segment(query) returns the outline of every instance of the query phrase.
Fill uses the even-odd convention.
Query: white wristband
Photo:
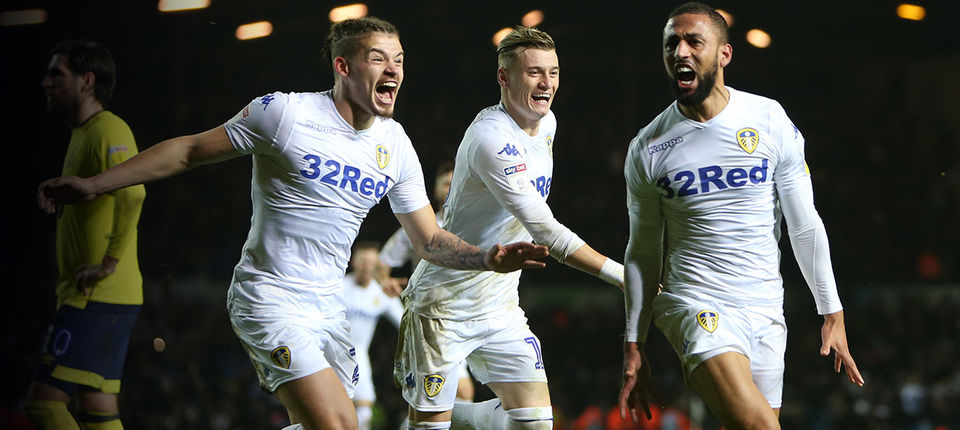
[[[624,269],[623,265],[609,258],[608,257],[602,266],[598,275],[597,276],[604,281],[618,287],[619,288],[624,283]]]

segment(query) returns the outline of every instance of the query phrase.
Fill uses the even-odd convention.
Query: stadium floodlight
[[[925,19],[926,11],[924,7],[918,5],[908,4],[900,4],[897,8],[897,13],[898,17],[908,20],[919,21]]]
[[[158,5],[158,10],[162,12],[173,12],[191,10],[206,8],[210,6],[210,0],[159,0]]]
[[[494,34],[492,39],[494,46],[498,46],[501,40],[514,30],[511,28],[503,28]]]
[[[332,22],[338,22],[350,19],[360,18],[366,16],[368,12],[368,7],[364,4],[358,3],[332,8],[329,13],[329,20]]]
[[[39,24],[46,22],[47,18],[47,12],[43,9],[29,9],[27,10],[21,10],[5,11],[0,14],[0,26],[19,26]]]
[[[530,28],[534,27],[542,23],[544,19],[544,13],[540,10],[532,10],[524,15],[521,20],[522,26]]]
[[[734,18],[732,14],[727,11],[720,9],[716,9],[716,13],[717,12],[724,18],[726,22],[728,27],[732,27],[734,23]]]
[[[245,24],[238,26],[236,30],[236,38],[240,40],[246,40],[265,37],[270,35],[272,33],[273,27],[269,21],[261,21],[257,22]]]
[[[747,32],[746,37],[747,41],[752,45],[758,48],[766,48],[770,45],[772,40],[770,35],[764,31],[759,29],[752,29]]]

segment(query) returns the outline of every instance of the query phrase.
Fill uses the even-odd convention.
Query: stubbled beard
[[[685,94],[677,82],[676,78],[671,78],[672,88],[674,91],[677,102],[682,105],[688,106],[699,105],[707,98],[715,86],[719,67],[717,67],[707,72],[703,75],[698,77],[699,84],[694,92],[690,94]]]

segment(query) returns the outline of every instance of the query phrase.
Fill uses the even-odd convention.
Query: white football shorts
[[[482,384],[493,382],[547,382],[541,350],[540,341],[529,328],[523,310],[517,307],[483,319],[461,321],[427,318],[409,311],[405,312],[401,321],[397,354],[394,367],[394,378],[408,404],[418,411],[427,412],[438,412],[452,409],[455,402],[457,383],[462,374],[461,366],[464,361],[469,365],[470,373]]]
[[[787,333],[782,307],[778,306],[767,307],[759,306],[735,307],[723,305],[709,300],[703,301],[662,291],[654,300],[653,305],[656,325],[666,337],[677,353],[686,377],[705,361],[724,352],[737,352],[749,358],[753,380],[773,408],[780,408],[782,404],[784,361]]]
[[[262,387],[272,394],[283,383],[304,377],[328,368],[332,369],[340,379],[348,395],[352,397],[359,378],[359,370],[348,329],[349,325],[340,295],[317,295],[304,300],[252,304],[243,298],[241,294],[234,294],[233,285],[229,291],[227,305],[232,326],[255,368]]]

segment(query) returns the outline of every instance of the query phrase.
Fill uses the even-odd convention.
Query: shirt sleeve
[[[410,252],[412,251],[413,246],[404,229],[402,228],[396,230],[386,242],[380,252],[380,260],[389,267],[396,268],[404,265]]]
[[[402,303],[400,299],[396,297],[388,297],[385,295],[387,302],[387,307],[385,313],[386,318],[396,327],[399,328],[400,327],[400,323],[404,309]]]
[[[802,135],[777,104],[772,121],[774,131],[779,129],[782,144],[781,155],[774,177],[779,200],[798,265],[804,278],[814,297],[819,315],[828,314],[842,310],[832,267],[828,239],[824,225],[815,207],[814,202],[811,178],[804,159],[804,140]]]
[[[275,92],[254,99],[224,125],[231,142],[237,151],[244,154],[261,154],[273,147],[282,150],[292,129],[295,115],[291,106],[290,95],[280,92]]]
[[[545,200],[536,190],[527,174],[527,159],[523,153],[503,151],[505,145],[511,145],[509,137],[497,132],[492,125],[474,123],[466,140],[469,147],[468,157],[471,169],[481,180],[501,206],[511,213],[526,229],[537,243],[548,247],[552,256],[562,262],[585,243],[574,233],[556,220]]]
[[[652,300],[658,292],[662,265],[663,235],[663,220],[660,196],[656,188],[648,179],[644,164],[638,153],[641,141],[638,137],[631,143],[624,169],[627,192],[627,204],[630,228],[630,234],[624,259],[625,271],[625,282],[626,342],[646,342],[652,317]]]
[[[402,164],[396,183],[387,194],[389,199],[392,211],[399,214],[410,213],[430,205],[430,201],[426,193],[424,177],[420,162],[411,142],[400,127],[399,132],[404,140],[403,144],[398,146],[399,160]]]
[[[114,190],[111,194],[114,199],[113,225],[105,255],[118,260],[130,244],[132,243],[145,197],[145,187],[141,184]],[[117,126],[106,127],[100,137],[106,168],[115,166],[136,155],[138,151],[132,132],[125,123],[119,121]]]

